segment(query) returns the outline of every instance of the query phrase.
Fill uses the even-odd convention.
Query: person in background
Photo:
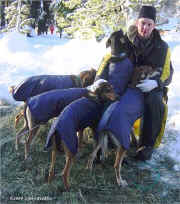
[[[156,17],[156,9],[152,6],[142,6],[135,24],[129,27],[126,35],[127,39],[126,42],[129,48],[129,54],[134,66],[140,66],[145,65],[150,66],[154,69],[160,70],[160,75],[155,76],[153,79],[147,79],[140,82],[137,86],[137,88],[127,88],[124,94],[120,98],[120,100],[110,105],[102,117],[99,123],[98,132],[105,130],[110,131],[118,138],[120,138],[120,143],[125,149],[129,149],[130,137],[130,132],[134,123],[138,118],[143,116],[143,123],[140,138],[140,145],[135,158],[138,160],[145,161],[151,159],[154,148],[158,146],[161,142],[161,139],[164,132],[166,117],[167,119],[167,106],[164,98],[167,87],[171,82],[173,73],[173,69],[170,58],[170,50],[168,44],[162,40],[158,31],[155,27]],[[107,66],[107,62],[102,62],[97,73],[96,79],[103,78],[105,67],[103,69],[103,64]]]
[[[54,25],[52,24],[50,25],[50,29],[51,35],[52,35],[54,31]]]

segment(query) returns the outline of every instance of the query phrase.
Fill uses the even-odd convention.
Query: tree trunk
[[[21,0],[18,0],[18,4],[17,8],[18,12],[16,26],[16,31],[19,32],[20,21],[21,19],[20,20],[21,16],[20,18],[21,12]]]

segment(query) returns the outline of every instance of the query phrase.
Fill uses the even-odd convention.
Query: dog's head
[[[120,54],[121,53],[126,53],[128,52],[127,47],[126,40],[127,42],[127,40],[122,30],[121,29],[118,31],[116,31],[111,34],[106,43],[106,48],[110,47],[111,49],[111,54],[116,56]]]
[[[95,94],[100,102],[113,101],[115,101],[117,98],[117,96],[111,84],[108,82],[104,80],[105,81],[103,81],[97,85],[97,86],[93,93]]]
[[[96,74],[96,70],[92,68],[91,69],[86,71],[82,71],[80,74],[80,77],[82,84],[83,87],[86,87],[92,84],[93,84]]]
[[[146,79],[147,75],[152,73],[153,72],[153,68],[151,66],[143,65],[144,66],[135,67],[134,71],[134,75],[136,76],[138,83],[141,79],[142,80]]]
[[[154,77],[158,75],[160,75],[160,71],[156,70],[151,66],[146,65],[142,65],[142,66],[135,67],[132,75],[130,87],[134,87],[142,80],[148,79],[152,79]]]
[[[137,67],[137,72],[139,72],[139,80],[149,79],[153,79],[153,77],[160,75],[161,71],[161,68],[157,69],[156,67],[156,70],[153,66],[143,65],[139,67]]]

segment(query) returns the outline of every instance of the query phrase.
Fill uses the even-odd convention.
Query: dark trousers
[[[141,134],[141,145],[144,146],[149,146],[153,147],[159,134],[161,127],[164,114],[165,110],[165,106],[163,102],[163,91],[161,90],[155,89],[149,93],[146,93],[144,98],[145,100],[144,114],[143,121],[143,126]]]

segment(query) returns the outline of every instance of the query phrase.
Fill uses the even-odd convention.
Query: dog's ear
[[[94,81],[97,71],[95,70],[97,69],[91,68],[90,72],[91,72],[93,80]]]
[[[112,47],[113,39],[114,39],[118,37],[119,38],[123,36],[124,35],[122,30],[121,29],[118,31],[114,31],[110,36],[106,42],[106,48],[110,47],[111,45]]]
[[[82,81],[83,87],[86,87],[92,84],[93,84],[96,74],[96,70],[92,68],[90,70],[86,71],[83,72],[80,76],[80,77]]]
[[[95,69],[91,68],[90,73],[91,71],[90,76],[91,76],[89,81],[89,85],[90,85],[94,82],[96,75],[97,71]]]
[[[122,30],[121,29],[118,31],[116,31],[111,34],[106,43],[106,48],[111,47],[111,54],[113,55],[117,55],[121,53],[126,52],[125,45],[126,42],[124,34]]]

